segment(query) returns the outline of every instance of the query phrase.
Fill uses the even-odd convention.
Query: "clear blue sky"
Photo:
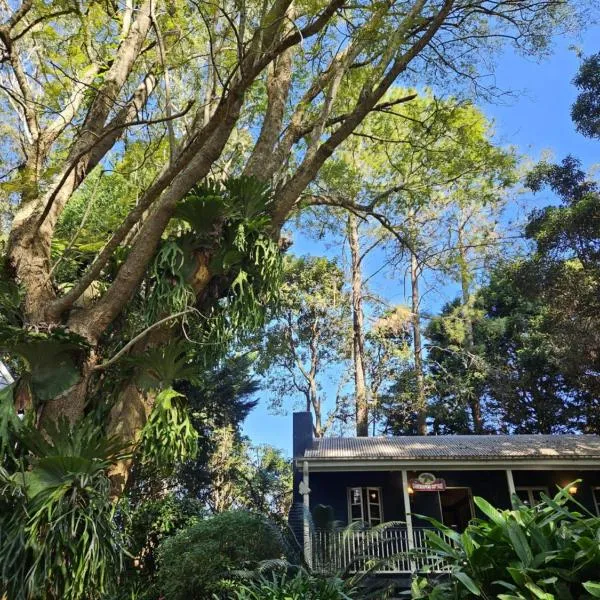
[[[586,168],[591,169],[595,164],[600,166],[600,142],[587,139],[576,132],[570,118],[570,107],[576,97],[576,90],[571,83],[579,64],[576,53],[568,47],[574,45],[587,55],[600,51],[600,25],[589,29],[581,40],[567,39],[556,39],[553,55],[540,63],[508,52],[500,58],[496,72],[496,84],[500,89],[513,91],[513,98],[502,104],[484,104],[479,106],[494,122],[499,142],[516,146],[519,152],[537,160],[543,151],[551,151],[558,161],[569,153],[581,159]],[[268,443],[284,450],[286,454],[291,455],[291,430],[293,405],[288,406],[288,415],[271,415],[268,410],[266,394],[259,394],[260,403],[245,422],[244,433],[256,444]],[[297,254],[322,254],[324,249],[296,232],[292,251]],[[402,281],[389,291],[396,296],[403,296]],[[403,301],[397,298],[395,302]]]

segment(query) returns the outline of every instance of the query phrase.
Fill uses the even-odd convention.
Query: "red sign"
[[[416,479],[410,481],[411,488],[415,491],[427,491],[431,492],[440,491],[446,491],[446,484],[444,479],[437,479],[431,482],[423,483]]]
[[[421,473],[418,478],[410,481],[411,488],[415,491],[428,491],[432,492],[439,491],[446,491],[446,484],[444,479],[435,477],[432,473]]]

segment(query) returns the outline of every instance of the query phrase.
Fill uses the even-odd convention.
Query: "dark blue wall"
[[[550,497],[556,493],[558,488],[561,488],[577,480],[582,480],[582,484],[577,484],[578,490],[574,498],[588,509],[596,515],[596,510],[592,492],[592,487],[600,487],[600,471],[518,471],[514,470],[513,476],[516,487],[523,486],[544,486],[548,487]]]
[[[347,495],[347,487],[382,487],[382,494],[384,517],[386,521],[405,519],[401,475],[400,471],[342,472],[310,473],[311,507],[321,504],[333,506],[335,520],[346,523],[348,518]],[[474,496],[481,496],[498,508],[509,508],[510,501],[505,470],[471,471],[438,471],[434,474],[444,478],[448,487],[470,487]],[[557,486],[563,486],[577,479],[585,481],[578,486],[576,498],[590,510],[595,513],[591,487],[600,485],[600,472],[585,471],[581,472],[567,471],[521,471],[513,470],[513,476],[516,486],[547,486],[551,496],[555,493]],[[439,518],[439,506],[436,494],[427,492],[415,492],[411,498],[411,513]],[[415,517],[414,526],[422,526],[427,524]],[[408,472],[409,479],[416,478],[419,472]],[[301,501],[297,494],[295,499]]]
[[[380,471],[382,472],[346,472],[310,473],[311,507],[320,504],[330,505],[334,508],[334,519],[346,523],[348,519],[347,492],[347,487],[382,487],[383,512],[385,521],[404,520],[404,509],[401,476],[400,472]]]

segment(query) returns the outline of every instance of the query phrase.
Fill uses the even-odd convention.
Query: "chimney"
[[[309,412],[297,412],[293,413],[293,454],[294,458],[300,457],[304,455],[305,450],[312,448],[313,442],[313,428],[312,413],[308,411]]]

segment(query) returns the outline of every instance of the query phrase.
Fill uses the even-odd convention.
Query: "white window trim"
[[[532,507],[538,504],[534,499],[533,492],[537,491],[541,491],[547,495],[549,495],[549,491],[547,486],[540,485],[538,486],[515,486],[515,492],[518,496],[519,491],[527,492],[528,496],[529,506]]]
[[[347,487],[348,523],[358,522],[352,518],[352,506],[357,506],[352,504],[352,494],[353,490],[360,490],[361,504],[360,502],[361,512],[361,521],[371,527],[371,508],[369,500],[369,491],[374,490],[378,491],[379,503],[379,509],[380,515],[379,520],[379,524],[384,523],[382,488],[373,486],[365,487],[354,486],[354,487]],[[365,520],[365,505],[366,503],[367,517]]]
[[[360,494],[361,502],[360,500],[361,517],[360,521],[365,522],[364,515],[363,488],[362,487],[348,487],[347,490],[348,519],[348,525],[358,520],[353,519],[352,512],[352,506],[356,506],[352,502],[352,492],[355,490],[360,490]]]
[[[379,509],[379,524],[384,523],[383,509],[382,494],[382,487],[366,487],[366,497],[368,513],[368,522],[370,526],[372,525],[371,506],[377,504]],[[374,503],[370,501],[369,495],[371,491],[376,491],[378,495],[378,503]]]

